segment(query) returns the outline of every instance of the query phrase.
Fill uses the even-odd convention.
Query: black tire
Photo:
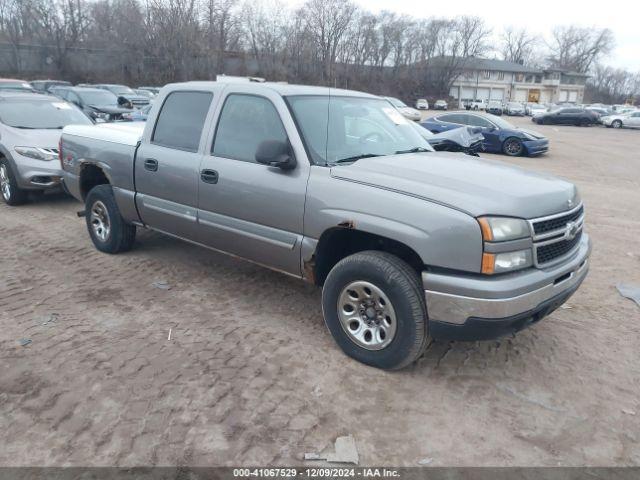
[[[348,256],[336,264],[327,277],[323,288],[322,301],[325,322],[335,340],[347,355],[365,364],[387,370],[400,369],[416,361],[424,351],[428,337],[427,326],[427,314],[423,290],[417,273],[404,261],[393,255],[378,251],[365,251]],[[358,345],[346,332],[341,323],[338,311],[338,302],[344,289],[354,282],[369,282],[380,289],[389,300],[395,312],[395,334],[388,345],[378,350],[371,350]]]
[[[524,154],[525,148],[521,140],[517,138],[513,137],[508,137],[503,143],[502,149],[504,154],[514,157],[520,156]]]
[[[611,127],[615,128],[617,129],[622,127],[622,125],[623,125],[621,120],[615,120],[611,123]]]
[[[0,179],[5,186],[0,193],[0,195],[6,204],[12,206],[17,206],[26,203],[28,199],[28,191],[18,187],[17,181],[10,163],[6,159],[2,158],[0,161],[0,175],[5,177]]]
[[[110,185],[104,184],[93,188],[86,197],[85,206],[85,216],[88,232],[96,248],[102,252],[114,254],[130,250],[134,244],[136,231],[136,227],[125,222],[120,213]]]

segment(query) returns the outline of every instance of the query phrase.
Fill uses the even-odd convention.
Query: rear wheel
[[[524,152],[524,146],[521,140],[517,138],[512,137],[505,140],[503,144],[503,151],[506,155],[511,156],[521,156]]]
[[[382,369],[399,369],[412,363],[424,352],[427,336],[427,317],[423,291],[417,273],[401,259],[385,252],[365,251],[346,257],[333,267],[326,280],[323,289],[323,311],[326,324],[338,344],[347,355],[363,363]]]
[[[10,164],[6,159],[0,159],[0,190],[4,201],[7,205],[14,206],[24,204],[28,198],[28,192],[25,190],[18,187],[16,179]]]
[[[612,127],[615,128],[621,128],[622,126],[622,121],[618,120],[614,120],[611,124]]]
[[[102,184],[95,187],[87,194],[85,214],[87,227],[91,238],[96,248],[102,252],[114,254],[126,251],[131,249],[135,239],[136,227],[126,223],[120,214],[111,186]]]

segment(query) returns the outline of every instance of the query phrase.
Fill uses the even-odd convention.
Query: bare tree
[[[534,52],[536,48],[540,43],[539,37],[530,33],[524,29],[515,29],[512,27],[507,27],[501,35],[501,55],[504,60],[524,64],[529,64],[533,58]]]
[[[582,73],[588,72],[592,65],[612,51],[615,44],[613,33],[608,29],[585,28],[574,26],[561,26],[553,29],[551,41],[547,44],[550,51],[549,62],[554,67],[569,69]]]
[[[345,33],[348,29],[355,15],[356,5],[349,0],[308,0],[300,9],[304,14],[306,28],[308,33],[313,40],[317,49],[317,55],[322,67],[322,73],[321,82],[330,84],[333,79],[333,73],[339,47]]]

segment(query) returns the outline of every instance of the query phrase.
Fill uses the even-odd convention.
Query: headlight
[[[478,219],[482,232],[483,240],[493,242],[506,241],[529,237],[531,233],[528,223],[522,219],[506,217],[482,217]]]
[[[501,253],[484,253],[482,261],[482,273],[491,274],[506,272],[528,267],[532,265],[532,254],[531,249]]]
[[[521,250],[496,252],[495,246],[502,242],[531,238],[531,231],[526,220],[507,217],[479,217],[478,221],[481,228],[483,240],[483,250],[481,270],[483,274],[493,274],[507,272],[529,267],[533,264],[532,248],[522,249],[522,241],[513,246]],[[493,252],[487,252],[487,245],[494,245]],[[506,245],[511,245],[506,243],[500,248],[504,250]]]
[[[18,153],[23,156],[39,160],[48,161],[55,160],[58,158],[58,154],[44,148],[34,147],[18,146],[13,149]]]

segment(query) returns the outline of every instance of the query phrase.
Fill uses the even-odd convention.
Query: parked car
[[[61,170],[58,155],[58,145],[62,128],[70,124],[91,125],[91,120],[78,108],[53,96],[26,92],[0,91],[0,188],[4,202],[13,206],[27,202],[29,190],[40,192],[60,187]]]
[[[613,114],[606,116],[600,118],[602,124],[609,128],[640,128],[640,111],[636,111],[623,114]]]
[[[510,116],[524,116],[525,114],[525,109],[521,103],[519,102],[508,102],[505,109],[505,113]]]
[[[128,112],[122,114],[122,119],[126,121],[146,121],[150,110],[152,105],[148,105],[138,110],[135,110]]]
[[[116,95],[119,101],[119,104],[131,107],[132,108],[142,108],[150,103],[149,97],[137,94],[134,90],[127,86],[116,84],[97,84],[93,87],[107,90]],[[126,102],[122,100],[121,99],[127,100]]]
[[[11,91],[18,91],[30,93],[36,92],[35,91],[32,86],[27,82],[23,80],[13,79],[4,79],[0,78],[0,91],[8,90]]]
[[[124,107],[119,104],[118,97],[112,93],[103,89],[75,87],[56,87],[52,89],[52,93],[61,98],[81,108],[89,117],[98,122],[105,122],[121,120],[123,114],[130,113],[133,109]]]
[[[487,339],[517,331],[535,323],[555,309],[574,293],[587,274],[590,240],[583,231],[584,209],[575,185],[566,181],[505,164],[454,153],[434,152],[412,125],[384,99],[362,93],[318,87],[253,83],[192,82],[164,87],[147,123],[67,127],[60,142],[65,186],[83,204],[89,236],[98,250],[113,254],[131,249],[139,225],[268,266],[323,287],[322,298],[324,320],[339,346],[351,357],[377,368],[395,369],[407,366],[422,355],[430,338]],[[236,300],[241,304],[243,297],[259,287],[247,284]]]
[[[479,152],[483,151],[483,142],[484,138],[478,129],[470,127],[463,127],[435,134],[418,123],[413,122],[411,123],[422,137],[426,140],[435,151],[460,152],[474,156],[478,156]]]
[[[71,86],[70,82],[58,80],[36,80],[30,82],[31,87],[37,91],[41,93],[51,93],[50,89],[53,87],[66,86]]]
[[[546,113],[548,110],[546,106],[542,104],[532,104],[529,108],[528,112],[527,114],[533,117],[537,115]]]
[[[436,102],[434,104],[434,109],[437,110],[447,110],[448,108],[448,103],[444,100],[436,100]]]
[[[154,87],[146,86],[142,86],[137,89],[138,90],[145,90],[150,92],[156,95],[159,93],[161,87]]]
[[[522,155],[531,156],[539,155],[548,151],[549,145],[548,139],[539,133],[518,128],[501,118],[487,113],[477,112],[460,111],[441,114],[425,120],[420,124],[432,132],[437,133],[465,126],[479,127],[484,139],[483,146],[485,152],[498,153],[503,153],[510,156],[518,156]]]
[[[138,89],[134,90],[137,95],[139,95],[148,98],[151,103],[156,96],[157,95],[152,92],[148,90]]]
[[[490,101],[487,106],[486,111],[486,113],[492,114],[493,115],[500,116],[504,113],[502,102],[498,101]]]
[[[396,98],[390,97],[383,97],[390,103],[406,118],[413,121],[418,121],[421,119],[421,115],[419,111],[410,107],[408,107],[405,103],[400,100]]]
[[[538,124],[573,125],[578,126],[588,126],[597,123],[598,119],[598,115],[595,113],[581,108],[573,107],[561,108],[542,114],[532,117],[532,121]]]
[[[429,104],[427,100],[425,99],[418,99],[416,102],[416,109],[421,110],[428,110],[429,108]]]
[[[487,106],[485,100],[462,99],[460,103],[460,108],[468,110],[485,110]]]

